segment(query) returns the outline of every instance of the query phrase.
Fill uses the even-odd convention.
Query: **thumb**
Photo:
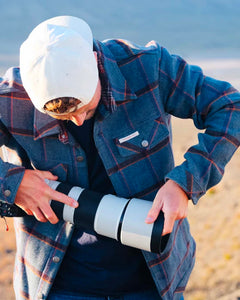
[[[155,222],[162,208],[163,207],[159,205],[159,204],[154,201],[152,206],[148,213],[148,214],[145,220],[145,223],[150,224]]]

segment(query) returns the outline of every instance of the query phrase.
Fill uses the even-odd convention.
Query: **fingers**
[[[50,205],[50,200],[55,200],[75,208],[79,205],[77,201],[62,193],[56,191],[49,186],[45,181],[45,179],[53,180],[57,180],[58,177],[54,175],[49,171],[31,170],[25,170],[23,178],[18,190],[17,194],[15,198],[15,204],[25,211],[29,215],[34,215],[38,221],[43,222],[49,221],[53,224],[57,223],[58,219]]]
[[[56,224],[59,220],[50,206],[51,205],[45,205],[40,208],[38,207],[31,210],[29,209],[25,209],[25,211],[29,216],[33,216],[40,222],[46,222],[48,221],[53,224]]]
[[[54,200],[58,201],[75,208],[78,206],[78,202],[75,199],[71,198],[70,197],[51,188],[44,182],[46,185],[46,193],[48,194],[49,200]],[[51,172],[47,171],[39,171],[41,176],[43,179],[56,180],[58,177],[52,174]],[[47,188],[48,186],[48,190]]]
[[[178,184],[173,181],[169,180],[161,187],[155,197],[152,207],[149,211],[145,221],[148,225],[149,224],[153,223],[157,218],[161,210],[163,211],[164,215],[164,226],[163,230],[162,235],[165,235],[172,232],[174,225],[175,221],[186,217],[188,208],[188,198],[185,192]]]
[[[145,220],[145,223],[150,224],[152,224],[157,218],[162,208],[162,204],[160,203],[156,203],[158,202],[154,201],[152,207],[149,211],[147,216]]]
[[[164,227],[162,232],[162,236],[163,236],[172,232],[174,225],[174,224],[176,220],[176,214],[166,214],[165,212],[164,217]]]
[[[48,200],[46,204],[44,205],[43,203],[40,208],[40,209],[43,215],[46,220],[53,224],[56,224],[59,220],[56,215],[52,209],[50,205],[50,201],[53,200],[63,203],[70,206],[74,208],[78,207],[78,202],[74,199],[66,195],[51,188],[46,184],[48,188],[47,195],[48,193]],[[48,176],[51,177],[51,176],[52,175]]]
[[[79,205],[77,201],[74,199],[64,194],[57,191],[56,191],[48,186],[49,189],[47,193],[48,195],[47,197],[48,201],[44,203],[43,201],[39,206],[39,209],[41,213],[42,214],[37,214],[38,218],[37,219],[42,222],[48,221],[53,224],[56,224],[59,220],[53,210],[50,205],[50,200],[54,200],[65,204],[75,208]]]
[[[173,212],[164,212],[164,226],[163,230],[162,235],[165,235],[171,232],[172,232],[175,221],[177,218],[178,214]],[[162,205],[159,205],[155,203],[153,203],[152,207],[149,212],[145,221],[148,224],[154,223],[162,209]]]
[[[176,220],[178,220],[183,219],[187,217],[187,208],[184,207],[182,210],[178,211],[172,211],[164,213],[164,226],[163,230],[162,235],[165,235],[171,233],[173,229]]]
[[[64,194],[59,192],[52,189],[51,190],[51,196],[52,194],[51,200],[54,200],[65,204],[75,208],[79,205],[77,201],[72,198],[71,198]],[[51,207],[49,201],[47,205],[41,207],[41,210],[43,215],[46,220],[53,224],[56,224],[59,220],[54,212]]]
[[[28,215],[33,216],[33,214],[31,210],[29,209],[25,209],[25,211]]]
[[[75,208],[78,207],[79,204],[78,203],[76,200],[64,194],[59,192],[52,189],[50,190],[52,190],[51,197],[52,195],[51,200],[55,200],[63,203],[70,206]]]
[[[59,220],[56,215],[52,209],[49,205],[47,205],[41,208],[41,210],[42,214],[46,220],[53,224],[56,224]]]
[[[48,221],[41,211],[40,209],[37,209],[32,212],[35,218],[40,222],[46,222]]]
[[[172,212],[164,212],[164,226],[163,230],[162,235],[165,235],[171,233],[172,231],[176,220],[181,219],[186,217],[187,215],[186,213],[182,214],[180,214],[176,212],[170,211]],[[146,224],[150,224],[154,223],[158,216],[161,210],[160,208],[156,206],[156,207],[153,206],[150,210],[145,220]]]

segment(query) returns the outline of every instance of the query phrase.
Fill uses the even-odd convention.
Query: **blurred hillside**
[[[171,51],[186,57],[239,57],[240,41],[240,6],[238,0],[203,0],[199,1],[193,0],[177,0],[163,1],[155,0],[150,2],[145,0],[124,0],[118,1],[106,0],[102,1],[96,0],[71,0],[67,1],[61,0],[20,0],[0,0],[0,18],[1,22],[0,31],[0,69],[6,66],[18,64],[18,51],[19,47],[33,28],[42,21],[48,18],[59,15],[72,15],[81,17],[89,23],[93,30],[95,38],[102,40],[108,38],[123,38],[131,40],[137,43],[145,44],[148,41],[154,39]]]

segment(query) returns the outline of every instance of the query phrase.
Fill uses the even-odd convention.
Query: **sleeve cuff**
[[[188,198],[192,200],[194,204],[197,204],[198,200],[206,193],[206,190],[203,190],[191,173],[184,168],[181,167],[181,166],[177,166],[179,167],[176,167],[165,176],[165,180],[166,180],[170,179],[174,181],[184,190],[188,197]]]

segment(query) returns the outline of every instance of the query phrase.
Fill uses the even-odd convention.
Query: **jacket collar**
[[[94,40],[94,50],[98,52],[98,55],[100,55],[104,70],[107,77],[112,94],[113,99],[117,102],[122,102],[136,99],[137,97],[135,93],[129,86],[121,71],[113,54],[107,46],[103,43],[96,40]]]

